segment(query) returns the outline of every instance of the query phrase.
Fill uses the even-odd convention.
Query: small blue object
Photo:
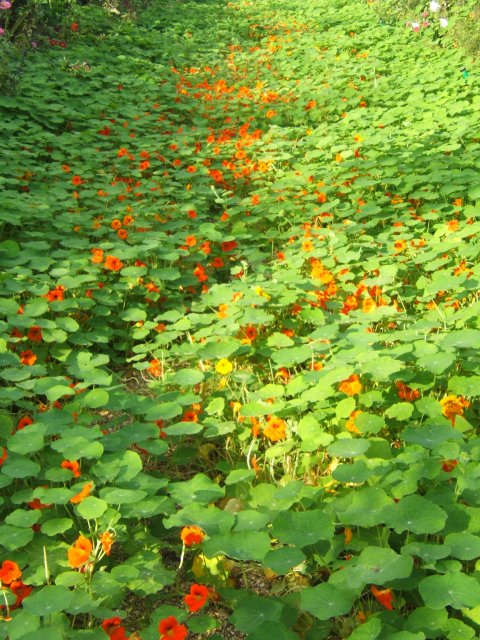
[[[462,74],[464,79],[467,80],[469,76],[469,71],[465,68],[467,67],[462,67],[460,70]]]

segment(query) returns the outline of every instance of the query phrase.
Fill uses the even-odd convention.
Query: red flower
[[[20,359],[21,363],[27,366],[33,366],[37,359],[37,356],[30,350],[25,350],[27,351],[22,351],[20,354]]]
[[[29,425],[33,424],[34,421],[28,416],[24,416],[18,421],[17,426],[17,430],[20,430],[24,428]]]
[[[101,625],[102,630],[109,636],[111,640],[122,640],[126,637],[124,628],[122,624],[122,620],[118,617],[112,617],[103,621]]]
[[[21,571],[17,563],[9,560],[5,560],[2,564],[0,571],[0,581],[4,584],[8,585],[12,582],[19,579],[21,576]]]
[[[394,609],[392,601],[393,601],[393,592],[389,589],[380,589],[382,590],[377,589],[375,585],[371,585],[371,592],[377,601],[384,607],[389,610],[393,610]]]
[[[65,287],[62,285],[58,285],[54,289],[49,291],[44,297],[50,302],[58,301],[62,301],[64,299],[64,295]]]
[[[442,464],[442,470],[448,473],[452,472],[455,468],[457,466],[458,462],[457,460],[444,460]]]
[[[158,628],[160,635],[160,640],[185,640],[188,633],[187,629],[184,625],[180,625],[177,620],[174,616],[169,616],[169,617],[160,621]]]
[[[16,597],[16,602],[9,608],[14,609],[18,608],[26,597],[28,597],[33,590],[33,587],[29,585],[25,585],[21,580],[12,581],[9,587]]]
[[[42,340],[42,331],[40,327],[36,325],[33,325],[29,330],[27,336],[28,340],[32,342],[41,342]]]
[[[105,261],[104,267],[109,270],[116,271],[118,271],[122,269],[124,265],[123,264],[118,258],[112,255],[107,255]]]
[[[238,246],[236,241],[232,240],[233,241],[225,241],[221,243],[221,250],[224,252],[228,252],[232,251],[238,247],[236,246]]]
[[[78,23],[74,22],[75,23],[71,23],[70,27],[73,32],[77,32],[78,30]]]
[[[185,545],[188,546],[201,543],[205,535],[201,528],[195,525],[183,527],[181,531],[180,536]]]
[[[202,608],[206,602],[208,598],[209,593],[207,587],[203,585],[193,584],[190,589],[190,593],[184,597],[184,601],[190,612],[191,613],[195,612]]]
[[[61,468],[70,470],[76,478],[81,476],[80,467],[78,461],[74,460],[75,461],[63,460],[61,464]]]

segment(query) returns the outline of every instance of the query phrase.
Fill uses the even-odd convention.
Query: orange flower
[[[228,305],[224,304],[220,304],[222,305],[219,305],[217,314],[218,318],[222,319],[228,317],[227,310],[228,309]]]
[[[169,616],[168,618],[161,620],[158,626],[158,630],[160,634],[160,640],[183,640],[187,637],[188,631],[185,625],[178,623],[177,619],[173,616]]]
[[[186,546],[190,546],[201,543],[205,535],[202,529],[196,525],[191,525],[183,527],[180,533],[181,539]]]
[[[186,170],[187,170],[188,173],[195,173],[197,170],[195,166],[189,165],[191,166],[188,166]]]
[[[6,448],[4,447],[2,447],[2,454],[0,458],[0,467],[4,463],[8,456],[8,453]]]
[[[466,399],[461,396],[449,395],[442,399],[440,403],[442,407],[442,411],[443,415],[449,419],[454,427],[456,416],[462,416],[464,412],[464,409],[469,407],[470,403]]]
[[[221,250],[224,252],[230,252],[236,249],[238,245],[236,241],[234,240],[230,240],[232,241],[225,241],[221,243]]]
[[[104,620],[101,625],[102,630],[111,638],[115,636],[119,629],[123,629],[122,622],[121,618],[117,617],[113,617]]]
[[[267,421],[267,423],[263,430],[263,435],[267,437],[270,441],[275,442],[286,438],[286,424],[283,419],[279,418],[275,416],[270,416]]]
[[[188,247],[192,247],[196,245],[197,241],[195,236],[191,235],[190,235],[185,238],[185,243]]]
[[[65,287],[61,285],[57,285],[54,289],[49,291],[44,297],[50,302],[61,301],[64,299],[64,295]]]
[[[265,114],[266,118],[270,119],[276,115],[276,111],[272,109],[269,109]]]
[[[314,246],[312,240],[308,239],[303,241],[302,242],[302,250],[306,252],[309,252],[313,250],[314,248]]]
[[[33,424],[33,419],[28,416],[24,416],[18,421],[17,426],[17,430],[20,430],[24,428],[29,425]]]
[[[188,410],[186,411],[185,411],[182,417],[182,421],[185,422],[198,422],[198,416],[196,412],[192,410]]]
[[[367,313],[368,313],[376,309],[377,305],[375,301],[371,298],[367,298],[362,301],[362,312]]]
[[[32,342],[41,342],[42,340],[42,331],[40,327],[36,325],[33,325],[29,330],[27,336],[28,340]]]
[[[99,248],[92,248],[91,251],[92,255],[91,262],[94,263],[99,263],[103,262],[103,250]]]
[[[134,218],[133,217],[129,215],[125,215],[123,219],[123,225],[125,226],[129,226],[134,220]]]
[[[110,532],[106,531],[100,535],[100,539],[104,553],[108,556],[110,555],[111,548],[113,544],[114,540],[114,538]]]
[[[113,230],[117,230],[121,228],[122,226],[122,222],[118,219],[114,219],[111,224],[111,227]]]
[[[345,427],[349,432],[359,434],[361,433],[355,423],[355,419],[357,415],[361,414],[363,412],[360,410],[354,410],[350,415],[345,425]]]
[[[20,360],[23,365],[29,366],[33,366],[37,359],[37,356],[30,350],[25,350],[20,353]]]
[[[351,529],[347,527],[344,530],[344,540],[346,545],[348,545],[351,541],[353,537],[353,533]]]
[[[150,362],[150,367],[147,368],[147,370],[152,376],[157,377],[161,377],[163,374],[163,367],[161,362],[157,359],[152,359]]]
[[[362,391],[363,387],[359,380],[359,376],[356,374],[352,374],[349,378],[341,382],[340,387],[339,385],[339,390],[346,394],[346,395],[351,396],[358,394]]]
[[[208,598],[209,593],[208,589],[205,585],[193,584],[190,589],[190,593],[184,597],[184,601],[189,610],[190,613],[196,612],[204,606]]]
[[[78,461],[74,460],[73,461],[67,460],[63,460],[60,466],[64,469],[68,469],[68,470],[72,471],[74,477],[80,477],[81,473],[80,471],[80,467]]]
[[[72,177],[72,181],[71,179],[73,185],[81,185],[83,182],[82,178],[79,176],[76,175]]]
[[[415,401],[420,395],[420,391],[412,389],[401,381],[397,381],[395,384],[398,390],[398,397],[403,400],[410,402]]]
[[[457,460],[444,460],[442,464],[442,470],[448,473],[452,472],[456,466],[457,466],[458,462]]]
[[[10,609],[14,609],[18,608],[26,597],[28,597],[33,590],[33,586],[26,585],[20,580],[15,580],[10,583],[9,587],[10,589],[16,597],[16,600],[14,604],[10,606]]]
[[[104,267],[109,270],[116,271],[118,271],[122,269],[124,265],[123,264],[118,258],[112,255],[107,255],[105,261]]]
[[[91,490],[93,486],[93,483],[88,483],[83,486],[83,487],[80,492],[75,495],[71,498],[70,498],[69,502],[73,504],[78,504],[84,500],[84,499],[90,495]]]
[[[67,554],[69,563],[72,568],[78,568],[82,566],[89,561],[93,546],[90,540],[81,535],[80,535],[74,543],[69,549]]]
[[[117,231],[117,235],[120,239],[125,240],[127,239],[128,235],[127,231],[126,230],[122,228]]]
[[[247,325],[243,330],[247,340],[250,341],[254,341],[257,336],[257,330],[255,326],[253,325]]]
[[[13,581],[18,580],[21,576],[21,571],[17,563],[9,560],[5,560],[2,564],[0,571],[0,581],[4,584],[8,585]]]
[[[392,601],[393,599],[393,593],[391,589],[383,589],[381,590],[377,589],[375,585],[371,585],[371,592],[377,601],[384,607],[389,610],[393,610],[394,609]]]

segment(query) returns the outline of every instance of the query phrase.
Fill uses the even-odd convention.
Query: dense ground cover
[[[91,5],[83,8],[65,48],[49,42],[31,54],[15,96],[1,97],[3,168],[1,206],[0,390],[1,576],[4,601],[0,637],[12,639],[182,638],[197,638],[406,640],[474,638],[480,626],[480,540],[478,398],[480,391],[478,267],[480,129],[475,68],[459,49],[435,46],[431,33],[378,19],[377,7],[363,2],[211,2],[157,2],[135,22]]]

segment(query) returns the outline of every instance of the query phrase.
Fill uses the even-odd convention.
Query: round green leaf
[[[108,392],[103,389],[93,389],[86,394],[83,398],[84,403],[86,407],[93,408],[97,408],[105,406],[109,400],[109,396]]]
[[[350,611],[353,601],[353,596],[346,592],[342,591],[327,583],[323,583],[314,587],[304,589],[301,593],[300,601],[303,609],[321,620],[328,620],[329,618],[336,617],[346,614]]]
[[[363,455],[368,449],[370,445],[369,440],[357,438],[357,439],[345,437],[337,440],[327,448],[328,453],[332,456],[349,458]]]
[[[298,566],[306,560],[305,554],[299,548],[285,546],[269,551],[266,555],[263,561],[264,566],[268,567],[278,574],[288,574],[293,568]]]
[[[80,502],[76,508],[79,515],[86,519],[95,519],[100,517],[107,510],[108,506],[106,502],[98,498],[91,496],[89,496]]]
[[[477,578],[458,572],[441,575],[437,575],[429,576],[421,581],[419,585],[419,590],[426,606],[432,609],[442,609],[449,606],[455,609],[459,609],[476,607],[480,601],[480,585]]]
[[[437,505],[430,501],[426,498],[418,495],[410,495],[400,499],[399,502],[393,504],[388,507],[385,512],[387,526],[391,527],[398,533],[405,531],[410,531],[416,534],[432,534],[442,530],[445,524],[447,514]]]
[[[73,593],[67,587],[60,585],[49,585],[33,592],[29,597],[24,600],[23,605],[24,609],[36,615],[47,616],[53,613],[66,610],[70,605],[73,599]]]

